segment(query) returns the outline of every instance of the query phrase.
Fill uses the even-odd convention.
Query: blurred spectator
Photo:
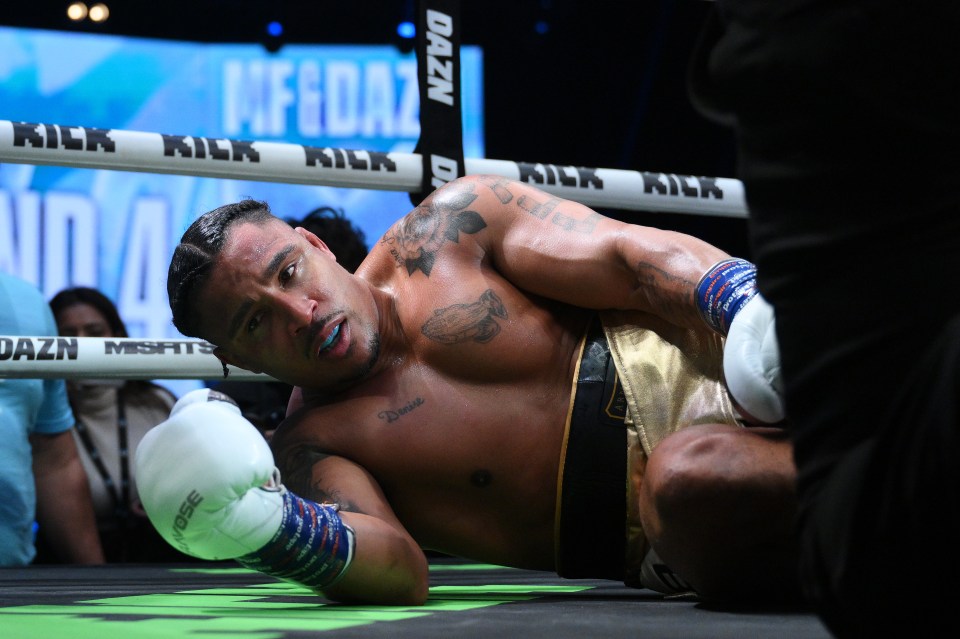
[[[75,435],[78,449],[89,480],[101,543],[107,562],[183,561],[192,559],[175,550],[158,535],[146,517],[138,498],[132,460],[137,446],[148,430],[166,419],[176,399],[170,391],[149,381],[105,379],[79,379],[67,381],[67,392],[76,420]],[[115,305],[101,292],[93,288],[79,287],[62,290],[49,302],[60,335],[83,337],[129,337],[128,333]]]
[[[34,525],[35,521],[46,538],[51,553],[60,561],[70,563],[103,563],[103,554],[97,535],[89,487],[71,432],[74,422],[63,380],[15,379],[0,379],[0,491],[4,496],[0,503],[0,566],[24,566],[35,559]],[[0,336],[47,336],[57,334],[54,319],[40,292],[30,284],[0,271]]]
[[[313,210],[301,219],[285,219],[293,227],[303,227],[318,236],[336,256],[338,263],[350,272],[354,272],[367,255],[368,250],[364,233],[347,218],[342,210],[324,206]],[[209,385],[228,395],[238,403],[245,417],[268,437],[284,418],[292,387],[282,382],[243,382],[226,380]]]

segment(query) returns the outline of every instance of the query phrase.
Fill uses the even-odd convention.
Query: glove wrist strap
[[[354,543],[354,531],[342,521],[335,506],[316,503],[299,497],[288,491],[284,491],[283,519],[280,527],[272,539],[260,549],[237,559],[238,563],[249,568],[320,591],[336,583],[345,573],[353,557]]]
[[[756,266],[747,260],[732,258],[717,263],[706,272],[698,284],[695,293],[698,308],[706,324],[724,336],[728,333],[732,320],[742,307],[757,294],[756,283]]]

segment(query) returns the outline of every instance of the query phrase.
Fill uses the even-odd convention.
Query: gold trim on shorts
[[[560,566],[560,558],[559,554],[561,549],[560,539],[561,533],[561,510],[563,491],[563,481],[567,452],[568,441],[576,396],[578,389],[579,372],[589,330],[585,329],[579,342],[577,359],[571,382],[571,389],[560,454],[560,461],[558,469],[557,488],[556,493],[554,527],[554,566]]]
[[[736,413],[723,381],[722,364],[722,338],[706,328],[699,330],[678,327],[649,314],[626,311],[603,311],[599,315],[627,402],[628,456],[625,584],[639,585],[640,568],[649,548],[639,515],[639,497],[647,456],[669,434],[691,425],[711,423],[739,424]]]

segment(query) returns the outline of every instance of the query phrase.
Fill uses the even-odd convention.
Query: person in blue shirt
[[[0,566],[24,566],[35,558],[34,521],[38,524],[63,562],[91,564],[104,562],[97,531],[88,483],[71,431],[74,424],[74,416],[68,404],[64,380],[0,379],[0,492],[4,497],[0,502]],[[57,331],[51,311],[41,293],[32,284],[0,271],[0,342],[0,351],[14,347],[10,337],[20,335],[56,335]]]

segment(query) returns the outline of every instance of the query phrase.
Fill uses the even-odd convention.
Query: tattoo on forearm
[[[421,326],[421,332],[430,339],[445,344],[454,344],[472,341],[480,343],[489,342],[502,330],[495,318],[508,318],[506,309],[499,297],[491,289],[487,289],[476,302],[467,304],[457,304],[434,310],[434,315]]]
[[[295,493],[305,496],[304,492],[309,490],[312,479],[312,471],[314,464],[328,456],[324,453],[314,448],[303,446],[297,446],[283,453],[276,456],[277,465],[280,470],[283,483]]]
[[[642,284],[654,286],[687,287],[693,287],[695,284],[686,278],[675,275],[649,262],[639,262],[636,267],[638,281]]]
[[[315,464],[329,456],[329,455],[315,448],[306,446],[297,446],[286,454],[278,457],[278,466],[281,471],[282,482],[290,491],[299,496],[318,503],[335,504],[343,511],[360,512],[354,504],[346,499],[337,490],[325,490],[322,486],[321,482],[313,480],[313,469]]]
[[[362,512],[355,503],[347,499],[337,490],[325,490],[320,487],[320,482],[315,482],[306,495],[302,495],[317,503],[337,505],[340,511],[357,512]]]
[[[475,234],[487,226],[480,213],[467,208],[479,197],[465,186],[445,192],[442,198],[430,196],[394,226],[380,241],[388,246],[398,266],[406,269],[409,276],[418,271],[429,277],[438,253],[446,242],[459,242],[460,233]]]
[[[418,396],[400,408],[380,411],[377,416],[388,423],[391,423],[414,410],[418,407],[425,403],[424,399]]]
[[[685,278],[672,274],[653,264],[646,262],[639,262],[636,267],[637,278],[638,284],[648,292],[648,298],[651,305],[665,313],[682,313],[683,309],[677,307],[681,305],[668,292],[680,289],[691,290],[691,295],[695,296],[695,283]]]

